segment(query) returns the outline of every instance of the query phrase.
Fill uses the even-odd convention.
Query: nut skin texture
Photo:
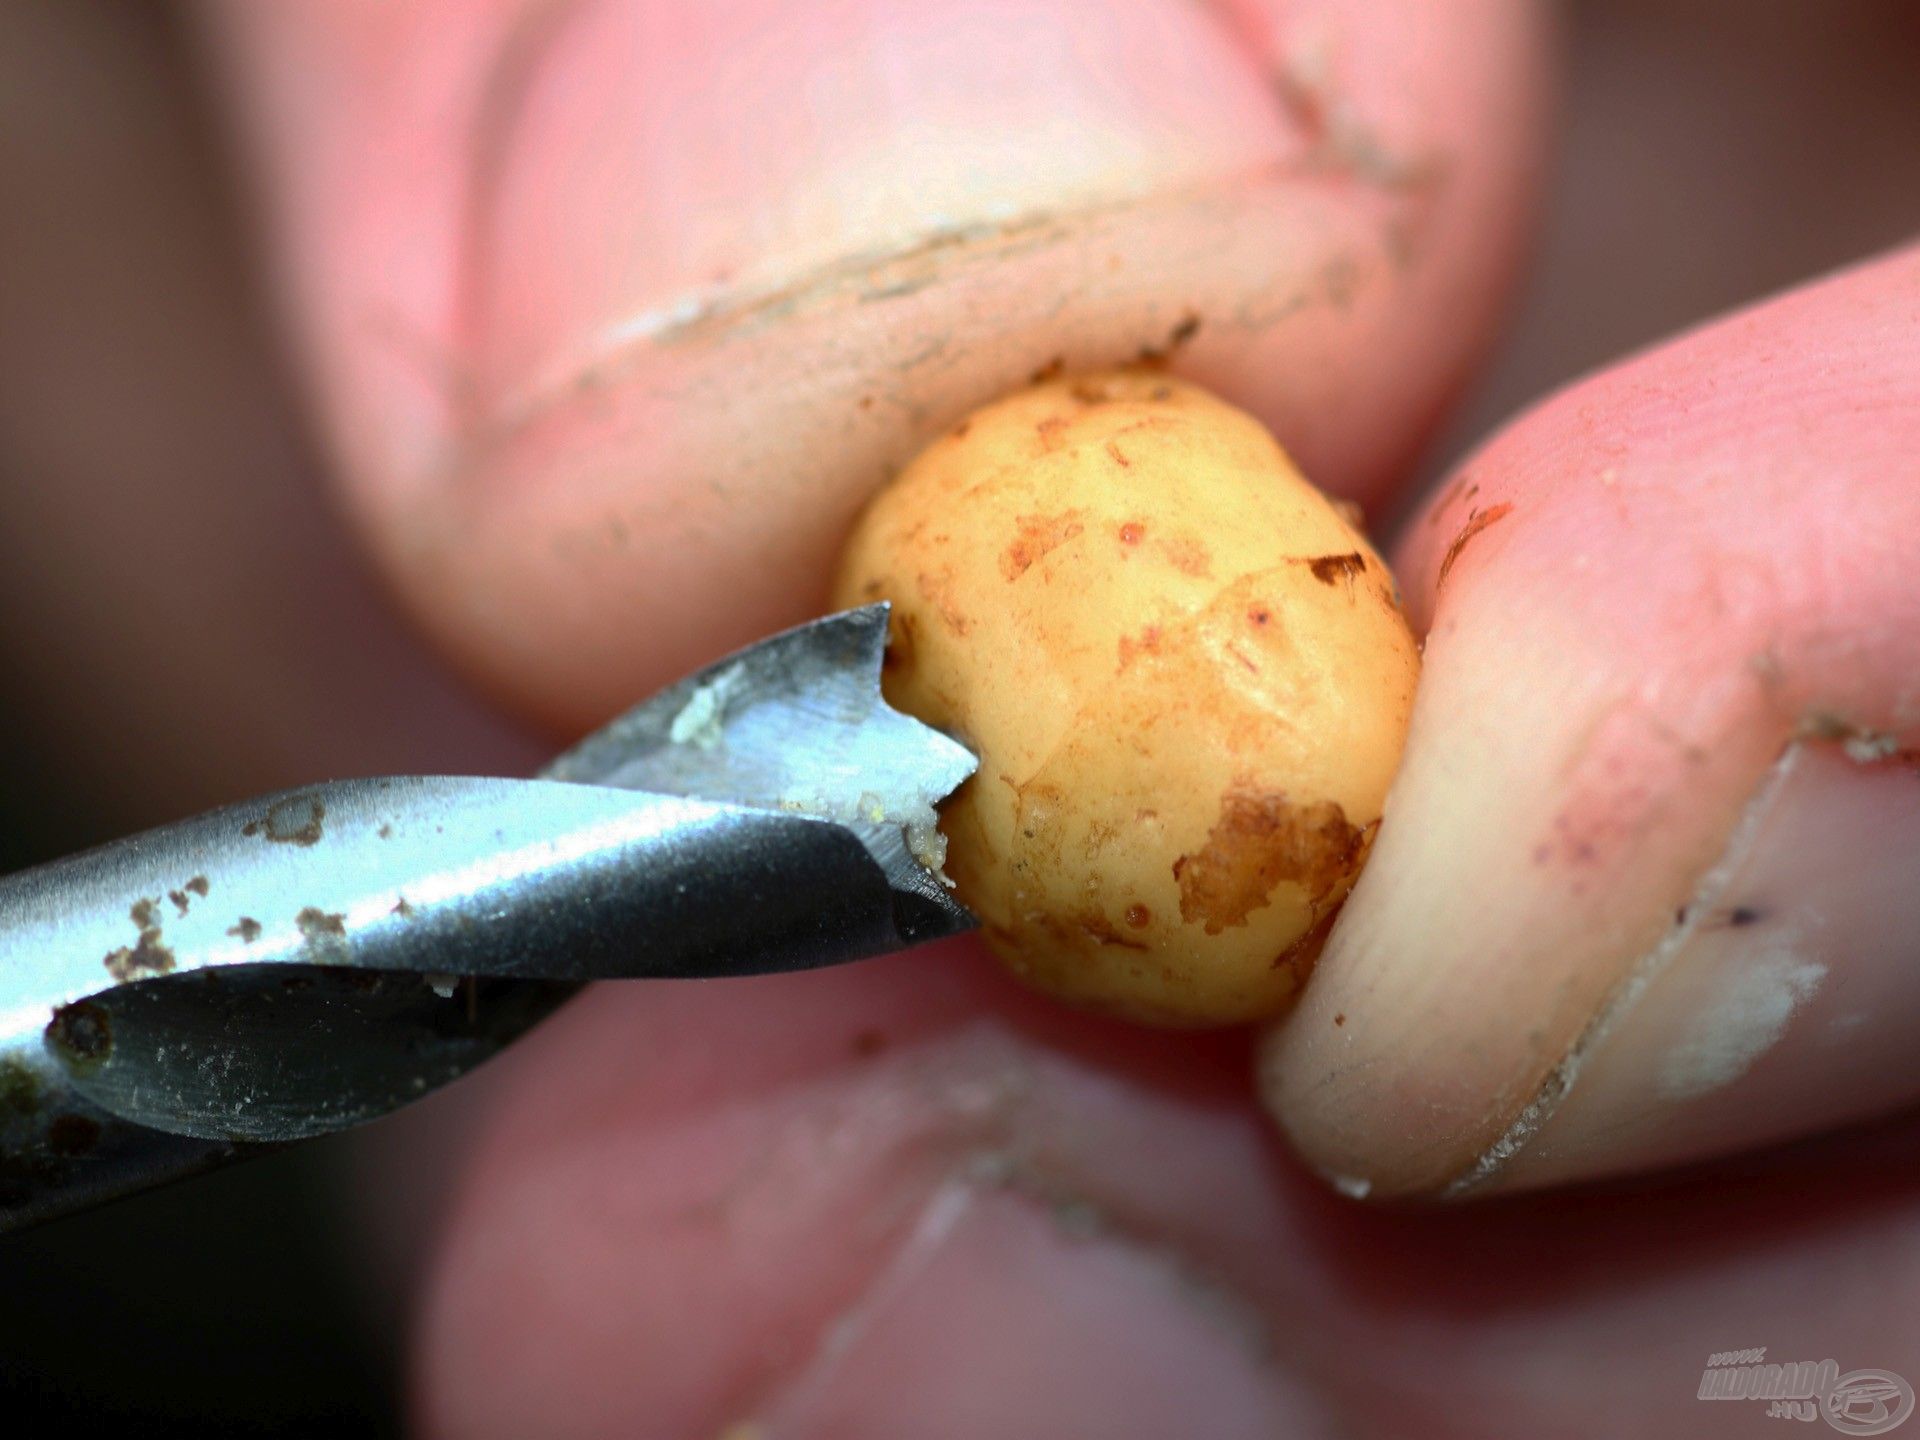
[[[1311,486],[1257,421],[1197,388],[1152,369],[1046,379],[975,413],[921,453],[862,515],[844,552],[834,598],[842,607],[886,599],[895,607],[884,685],[890,702],[974,746],[981,770],[942,810],[950,874],[994,951],[1022,979],[1067,1001],[1147,1024],[1195,1026],[1251,1022],[1285,1009],[1366,856],[1403,744],[1420,664],[1389,570],[1335,504]]]

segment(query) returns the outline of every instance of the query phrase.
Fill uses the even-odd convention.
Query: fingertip
[[[1378,1194],[1431,1193],[1497,1176],[1567,1179],[1677,1161],[1877,1112],[1911,1095],[1897,1073],[1862,1087],[1838,1048],[1802,1041],[1837,1017],[1802,993],[1813,967],[1853,964],[1832,941],[1880,915],[1904,935],[1892,878],[1902,862],[1883,843],[1908,823],[1881,808],[1920,805],[1903,768],[1884,764],[1916,729],[1901,677],[1914,672],[1916,497],[1899,476],[1919,436],[1910,404],[1920,359],[1913,340],[1915,253],[1907,251],[1739,315],[1579,385],[1521,420],[1472,458],[1406,540],[1403,575],[1427,634],[1426,663],[1405,759],[1375,851],[1296,1014],[1269,1043],[1262,1080],[1269,1103],[1312,1164]],[[1781,862],[1741,851],[1742,836],[1780,805],[1860,816],[1842,850],[1862,885],[1823,939],[1813,866],[1784,884],[1781,925],[1714,941],[1696,928],[1739,866]],[[1602,1036],[1616,1072],[1682,1073],[1688,1048],[1722,1059],[1730,1083],[1682,1114],[1598,1072]],[[1777,793],[1768,775],[1790,743],[1880,769],[1870,792]],[[1804,1102],[1782,1108],[1773,1089],[1788,1053],[1817,1055],[1797,1075]],[[1708,981],[1730,963],[1777,972],[1762,994]],[[1920,1018],[1904,999],[1882,1011],[1894,1033],[1910,1033]],[[1576,1131],[1571,1118],[1604,1089],[1616,1097]],[[1866,952],[1858,947],[1856,993],[1877,993]],[[1644,1117],[1655,1112],[1679,1143],[1653,1143]]]

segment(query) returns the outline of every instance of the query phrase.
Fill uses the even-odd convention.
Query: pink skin
[[[1617,1434],[1630,1414],[1654,1433],[1748,1434],[1753,1416],[1698,1412],[1698,1366],[1730,1334],[1764,1333],[1779,1352],[1911,1355],[1920,1331],[1900,1284],[1862,1286],[1862,1276],[1914,1253],[1920,1182],[1911,1129],[1873,1145],[1790,1151],[1677,1188],[1412,1216],[1342,1203],[1292,1164],[1245,1101],[1245,1052],[1237,1040],[1156,1037],[1087,1024],[1016,992],[976,955],[958,947],[822,978],[757,983],[757,1005],[686,986],[647,996],[618,992],[539,1036],[492,1078],[508,1098],[472,1161],[438,1242],[418,1350],[421,1411],[435,1434],[717,1434],[752,1419],[777,1436]],[[1616,1360],[1645,1383],[1630,1395],[1600,1376]]]
[[[1328,485],[1381,507],[1479,350],[1512,265],[1540,127],[1535,6],[1235,5],[1102,6],[1098,36],[1067,3],[969,25],[959,4],[772,8],[666,7],[652,30],[620,6],[345,6],[316,0],[211,13],[273,217],[277,272],[348,503],[391,578],[444,648],[522,711],[576,729],[728,642],[810,610],[843,517],[925,432],[1059,352],[1077,364],[1124,358],[1198,311],[1203,329],[1173,363],[1257,409]],[[459,1148],[452,1195],[428,1223],[384,1232],[424,1273],[413,1337],[415,1414],[427,1434],[735,1436],[1753,1434],[1753,1411],[1692,1398],[1707,1353],[1742,1346],[1920,1373],[1920,1329],[1905,1280],[1920,1256],[1920,1171],[1911,1123],[1775,1151],[1683,1178],[1422,1212],[1348,1204],[1292,1156],[1254,1101],[1246,1036],[1162,1037],[1067,1015],[1015,989],[967,943],[833,973],[724,987],[603,988],[485,1075],[382,1130],[368,1196],[385,1220]],[[1587,383],[1496,439],[1400,547],[1401,574],[1433,645],[1416,738],[1377,858],[1295,1022],[1262,1043],[1268,1096],[1310,1166],[1386,1191],[1429,1192],[1468,1172],[1627,974],[1662,965],[1533,1142],[1490,1179],[1518,1186],[1637,1169],[1868,1116],[1910,1098],[1913,804],[1910,771],[1812,742],[1776,787],[1766,767],[1809,714],[1899,736],[1912,730],[1913,426],[1915,257],[1896,257]],[[518,764],[510,739],[468,722],[377,625],[341,556],[269,546],[320,526],[304,503],[264,490],[257,378],[210,334],[194,296],[217,293],[205,236],[162,215],[184,242],[100,272],[0,333],[10,428],[43,472],[110,476],[126,494],[10,486],[0,633],[54,725],[124,704],[129,654],[179,691],[206,684],[252,719],[193,749],[168,689],[146,702],[179,723],[106,733],[123,771],[168,775],[149,807],[341,769]],[[62,233],[131,245],[181,159],[160,142],[122,174],[75,168],[94,204]],[[70,66],[12,45],[80,133],[118,97],[146,137],[140,76],[111,45]],[[1788,1016],[1750,1003],[1703,1048],[1683,1001],[1789,932]],[[69,572],[136,628],[82,627],[56,667],[17,617],[70,601]],[[1680,904],[1719,914],[1750,895],[1802,928],[1697,926],[1666,947]],[[173,366],[83,363],[147,332],[208,339]],[[1472,537],[1440,587],[1444,551],[1493,496],[1516,507]],[[165,570],[129,569],[126,548],[166,524]],[[1642,1105],[1641,1073],[1716,1081]],[[292,652],[311,661],[264,685],[230,682]],[[670,150],[646,145],[653,105],[680,117]],[[1301,104],[1321,53],[1335,105]],[[1051,121],[1063,141],[1037,157],[1017,137]],[[324,707],[298,686],[334,676]]]
[[[1685,1152],[1697,1155],[1878,1113],[1920,1097],[1902,1061],[1915,994],[1887,986],[1911,973],[1908,886],[1873,884],[1905,866],[1920,824],[1920,714],[1920,500],[1911,458],[1920,446],[1920,251],[1906,251],[1716,325],[1550,399],[1469,460],[1403,544],[1398,570],[1429,635],[1410,747],[1372,865],[1348,907],[1306,1002],[1270,1049],[1267,1096],[1302,1149],[1326,1171],[1396,1194],[1448,1185],[1499,1141],[1639,961],[1687,970],[1721,922],[1694,904],[1770,766],[1796,738],[1831,755],[1842,738],[1860,759],[1818,759],[1766,803],[1795,807],[1810,824],[1823,791],[1846,787],[1853,818],[1754,895],[1709,896],[1721,911],[1753,909],[1731,959],[1780,967],[1786,991],[1757,998],[1763,1009],[1818,986],[1830,999],[1795,1021],[1800,1050],[1817,1024],[1838,1025],[1833,1042],[1778,1077],[1825,1100],[1774,1092],[1698,1133]],[[1866,890],[1782,904],[1836,850]],[[1641,1066],[1673,1062],[1675,1091],[1693,1089],[1675,1036]],[[1754,861],[1805,839],[1777,823],[1763,827]],[[1613,1155],[1553,1170],[1557,1177],[1622,1167]],[[1877,1081],[1842,1076],[1871,1054],[1882,1064]],[[1421,841],[1434,831],[1459,837],[1444,854]],[[1735,1024],[1718,1042],[1738,1048],[1754,1033]],[[1873,943],[1891,927],[1899,939],[1882,955]]]
[[[301,331],[330,411],[349,498],[393,578],[437,640],[516,705],[565,729],[586,727],[698,661],[818,610],[834,550],[858,506],[888,473],[958,416],[1056,359],[1080,366],[1131,359],[1199,317],[1181,367],[1269,417],[1321,482],[1371,504],[1384,502],[1485,338],[1515,254],[1541,127],[1537,9],[1523,0],[1473,0],[1443,25],[1354,3],[1295,6],[1283,33],[1264,5],[879,3],[767,4],[446,6],[444,43],[418,7],[317,3],[219,11],[253,121]]]

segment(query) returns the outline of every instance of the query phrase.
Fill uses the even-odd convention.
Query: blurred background
[[[265,789],[363,773],[524,773],[547,747],[490,715],[392,617],[328,504],[296,381],[280,353],[191,15],[134,0],[16,0],[0,9],[0,872]],[[1512,411],[1585,370],[1740,302],[1897,242],[1912,232],[1920,175],[1920,8],[1902,0],[1596,0],[1568,8],[1561,136],[1533,263],[1502,346],[1428,466],[1436,474]],[[431,1209],[433,1157],[423,1155],[417,1191],[372,1195],[353,1183],[355,1137],[306,1148],[0,1241],[0,1414],[17,1435],[94,1418],[150,1435],[396,1433],[409,1258],[393,1249],[406,1227],[365,1225],[368,1209]],[[438,1102],[450,1145],[460,1107]]]

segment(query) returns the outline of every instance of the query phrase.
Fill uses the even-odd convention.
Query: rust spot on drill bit
[[[273,805],[262,818],[243,827],[242,833],[248,837],[259,836],[272,843],[291,844],[305,847],[315,845],[324,837],[325,803],[316,795],[306,794],[290,797]]]
[[[167,973],[175,967],[175,958],[172,951],[162,943],[162,929],[155,916],[156,902],[144,897],[131,907],[129,914],[139,935],[135,944],[109,952],[103,959],[106,969],[117,982],[126,983]]]

